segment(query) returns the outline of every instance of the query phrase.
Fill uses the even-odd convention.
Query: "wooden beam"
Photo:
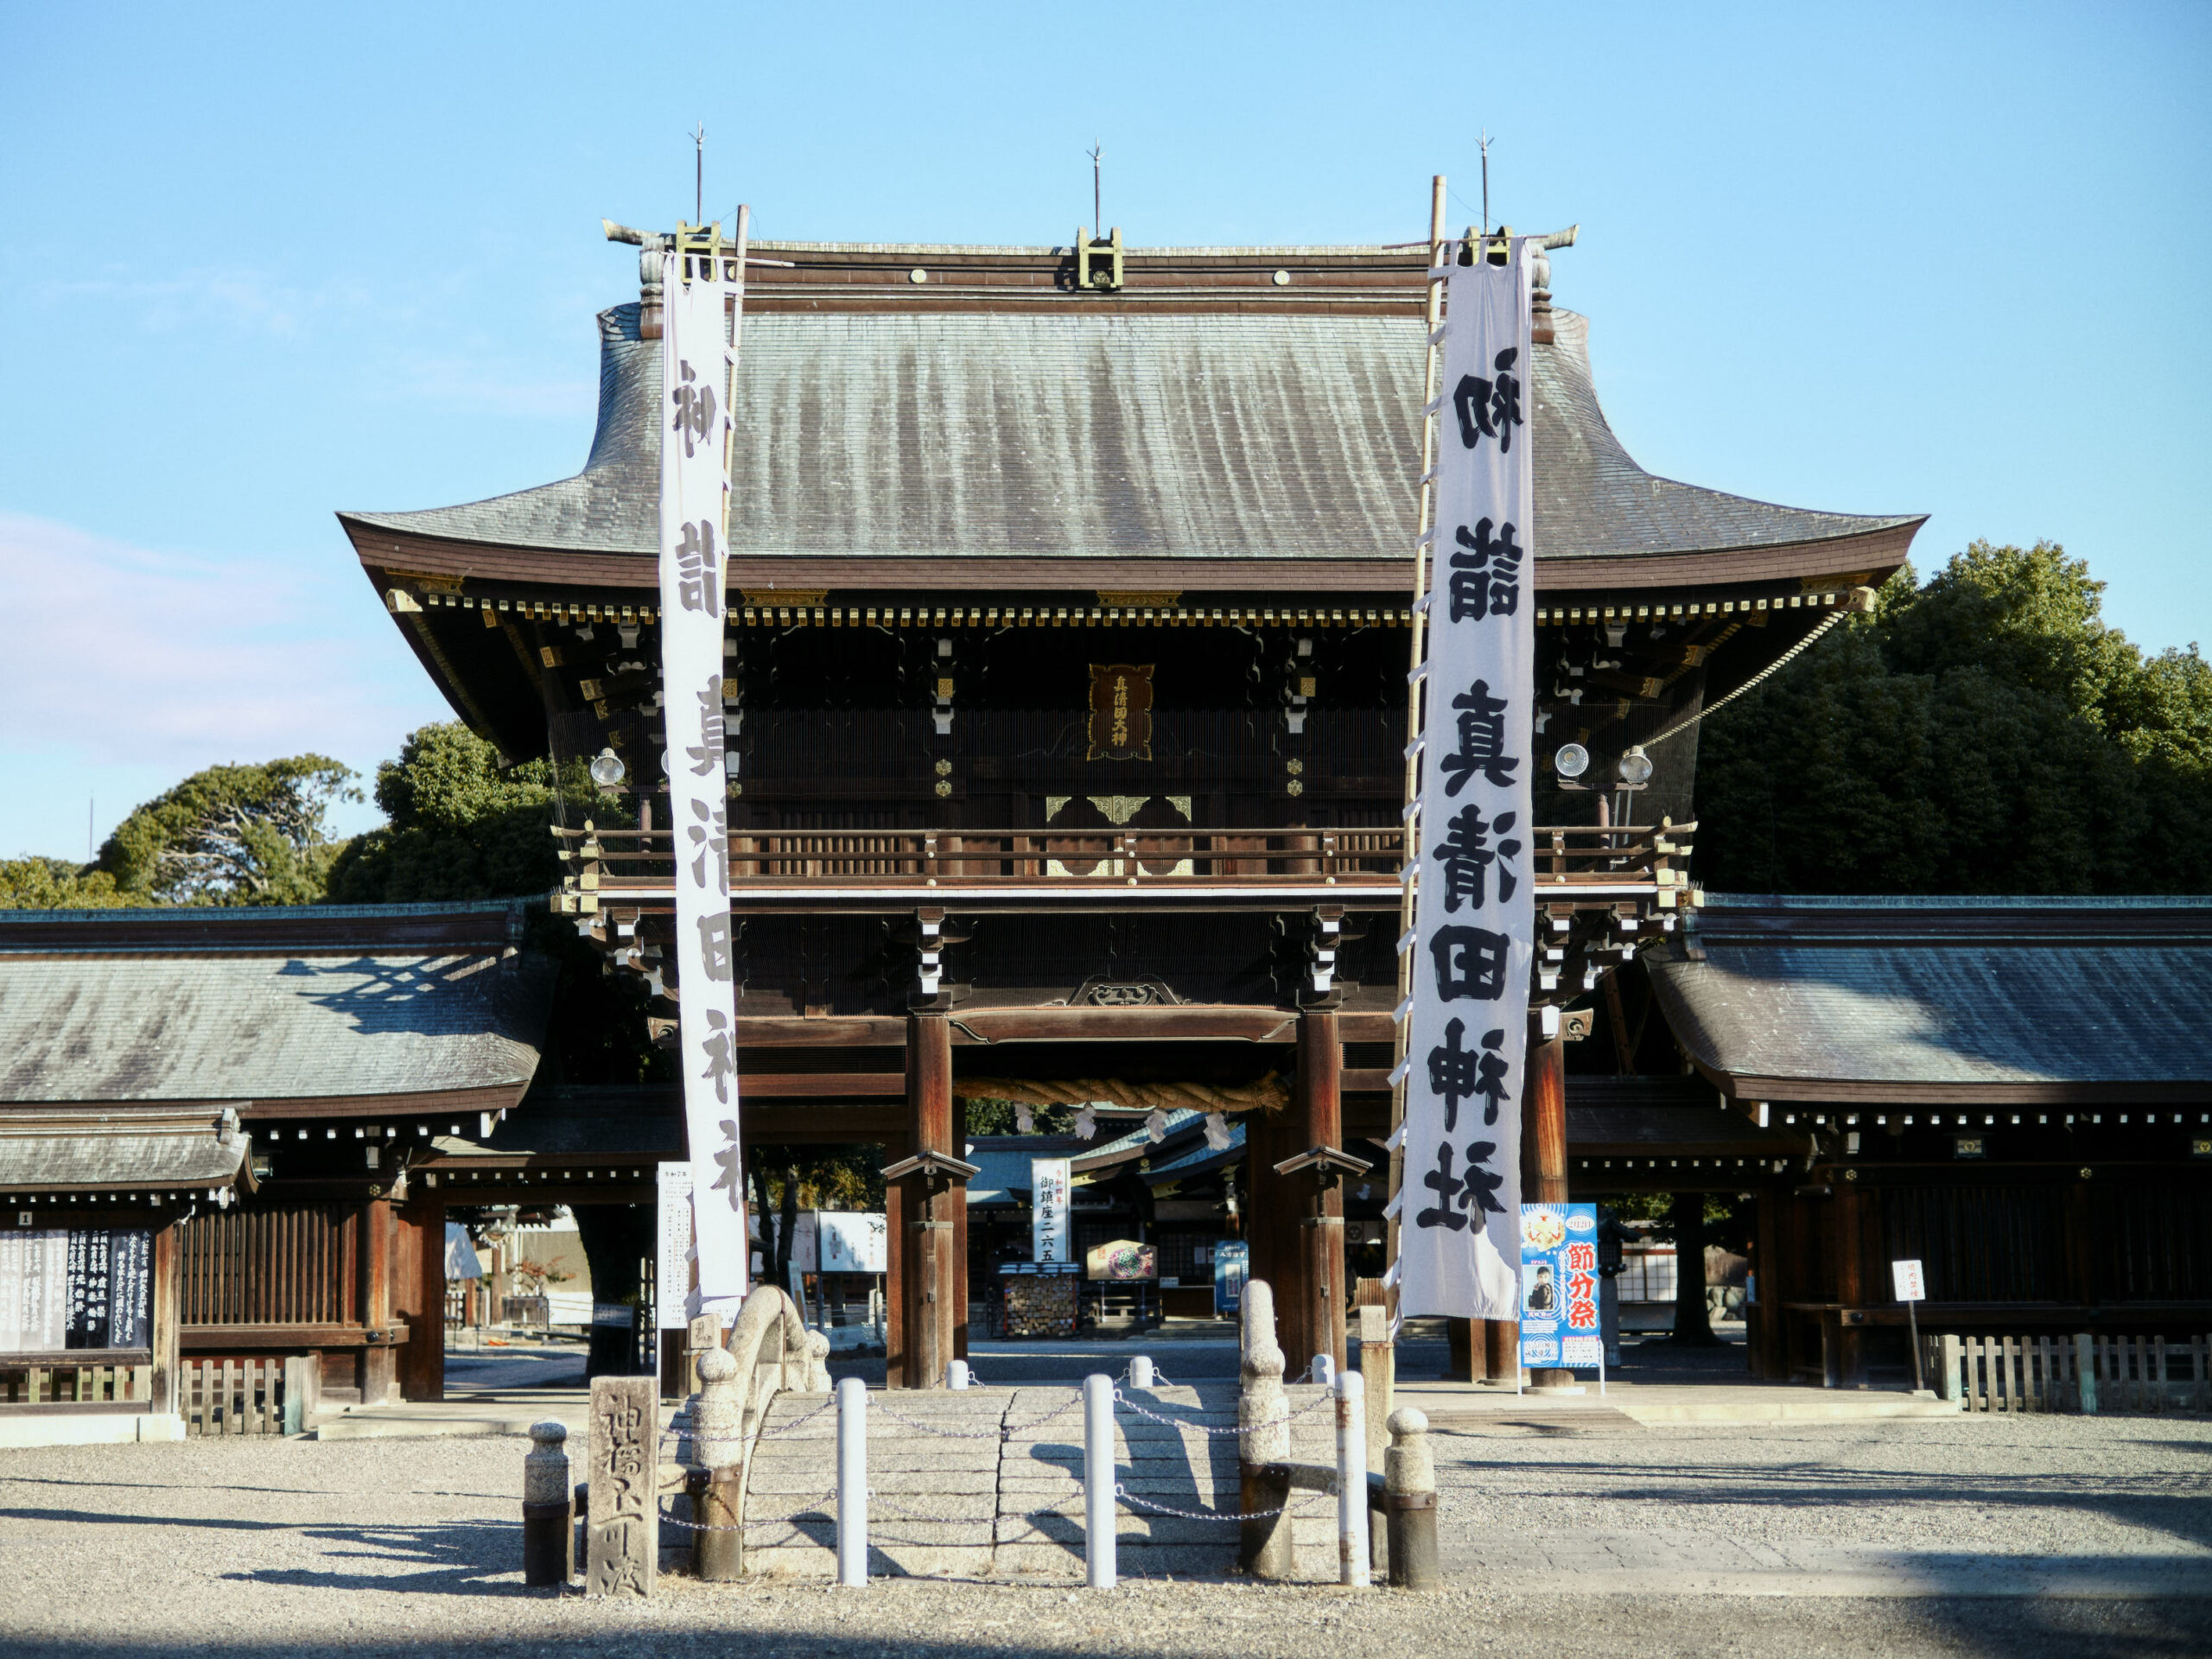
[[[1018,1041],[1069,1042],[1137,1040],[1240,1040],[1267,1043],[1290,1043],[1296,1039],[1299,1017],[1294,1012],[1269,1007],[1220,1006],[1148,1006],[1126,1008],[995,1008],[960,1010],[950,1017],[953,1043],[963,1046]]]
[[[741,1055],[747,1048],[901,1046],[906,1039],[907,1020],[897,1015],[855,1017],[795,1017],[739,1015],[737,1045]]]
[[[847,1096],[899,1098],[907,1093],[906,1080],[900,1072],[778,1073],[741,1073],[739,1086],[741,1099],[811,1098],[827,1100]]]

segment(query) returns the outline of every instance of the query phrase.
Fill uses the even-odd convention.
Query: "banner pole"
[[[1426,652],[1427,550],[1433,517],[1438,397],[1440,353],[1437,334],[1443,311],[1443,284],[1436,274],[1446,260],[1446,176],[1433,176],[1424,323],[1427,339],[1422,398],[1421,456],[1408,660],[1408,695],[1402,822],[1406,866],[1417,870],[1421,830],[1414,810],[1420,798],[1421,762],[1415,746],[1421,734],[1423,683],[1419,674]],[[1395,1022],[1390,1115],[1391,1129],[1388,1188],[1386,1258],[1395,1268],[1400,1259],[1403,1224],[1404,1129],[1407,1093],[1404,1069],[1408,1059],[1409,1019],[1401,1016]],[[1403,1010],[1413,993],[1414,954],[1402,943],[1416,925],[1417,881],[1402,880],[1395,1006]],[[1396,1339],[1402,1281],[1395,1273],[1385,1277],[1384,1299],[1390,1337]]]

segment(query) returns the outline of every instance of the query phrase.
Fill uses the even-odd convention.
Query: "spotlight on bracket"
[[[1616,775],[1619,787],[1626,789],[1639,789],[1646,785],[1653,774],[1653,764],[1640,746],[1632,747],[1621,756],[1616,766]]]
[[[621,783],[626,774],[625,765],[610,747],[607,747],[588,764],[588,773],[593,781],[602,789],[613,789]]]
[[[1589,767],[1590,753],[1581,744],[1569,742],[1557,750],[1554,758],[1554,770],[1562,778],[1571,779],[1580,778]]]

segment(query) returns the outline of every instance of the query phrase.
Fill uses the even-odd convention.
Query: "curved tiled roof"
[[[550,958],[478,953],[396,951],[340,955],[211,951],[175,955],[0,954],[0,1104],[230,1100],[249,1106],[331,1096],[396,1096],[463,1090],[507,1089],[518,1095],[536,1072],[553,972]]]
[[[2096,1096],[2140,1089],[2179,1099],[2212,1101],[2212,1050],[2202,1041],[2198,1013],[2212,997],[2212,911],[2202,899],[1771,899],[1718,895],[1694,916],[1696,952],[1649,958],[1657,1001],[1676,1036],[1704,1071],[1732,1094],[1773,1099],[1952,1098],[1993,1101]]]
[[[1224,313],[1219,315],[777,312],[747,318],[737,384],[732,552],[758,555],[938,558],[1010,553],[1083,557],[1405,558],[1411,539],[1422,351],[1420,328],[1400,316]],[[1534,348],[1536,544],[1545,562],[1799,545],[1912,525],[1914,516],[1871,517],[1792,509],[1650,476],[1630,457],[1606,422],[1591,378],[1584,317],[1555,312],[1556,341]],[[658,343],[639,339],[635,304],[602,312],[599,423],[585,470],[572,479],[473,504],[422,512],[345,515],[351,522],[391,531],[513,548],[652,556],[657,553]]]

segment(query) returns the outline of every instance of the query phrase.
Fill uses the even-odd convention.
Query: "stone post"
[[[1253,1279],[1245,1285],[1242,1312],[1242,1357],[1240,1369],[1239,1435],[1241,1510],[1248,1518],[1241,1524],[1239,1568],[1265,1579],[1288,1579],[1294,1572],[1294,1560],[1287,1477],[1266,1473],[1269,1465],[1284,1465],[1289,1454],[1288,1408],[1281,1381],[1286,1360],[1276,1343],[1272,1288],[1265,1281]]]
[[[592,1382],[589,1447],[586,1591],[588,1596],[650,1596],[658,1572],[658,1381],[654,1377],[601,1376]]]
[[[718,1314],[702,1314],[688,1322],[686,1339],[687,1363],[684,1381],[686,1395],[696,1395],[702,1387],[696,1364],[702,1353],[722,1346],[723,1331]]]
[[[535,1587],[564,1585],[573,1571],[574,1534],[569,1459],[563,1446],[568,1429],[557,1421],[544,1421],[531,1426],[531,1451],[525,1455],[523,1496],[523,1569],[525,1584]]]
[[[1357,1309],[1360,1344],[1359,1370],[1365,1384],[1366,1469],[1376,1475],[1383,1472],[1388,1440],[1387,1421],[1395,1407],[1395,1348],[1389,1338],[1389,1319],[1385,1308],[1370,1306]],[[1370,1529],[1371,1565],[1379,1571],[1387,1566],[1387,1526]]]
[[[1424,1592],[1441,1590],[1435,1478],[1426,1414],[1409,1406],[1391,1413],[1388,1426],[1393,1442],[1386,1454],[1384,1475],[1390,1586]]]
[[[726,1351],[714,1347],[699,1355],[696,1363],[702,1385],[692,1408],[693,1464],[705,1475],[703,1490],[695,1507],[694,1569],[699,1578],[709,1581],[732,1581],[741,1576],[741,1478],[745,1405],[736,1359]]]

